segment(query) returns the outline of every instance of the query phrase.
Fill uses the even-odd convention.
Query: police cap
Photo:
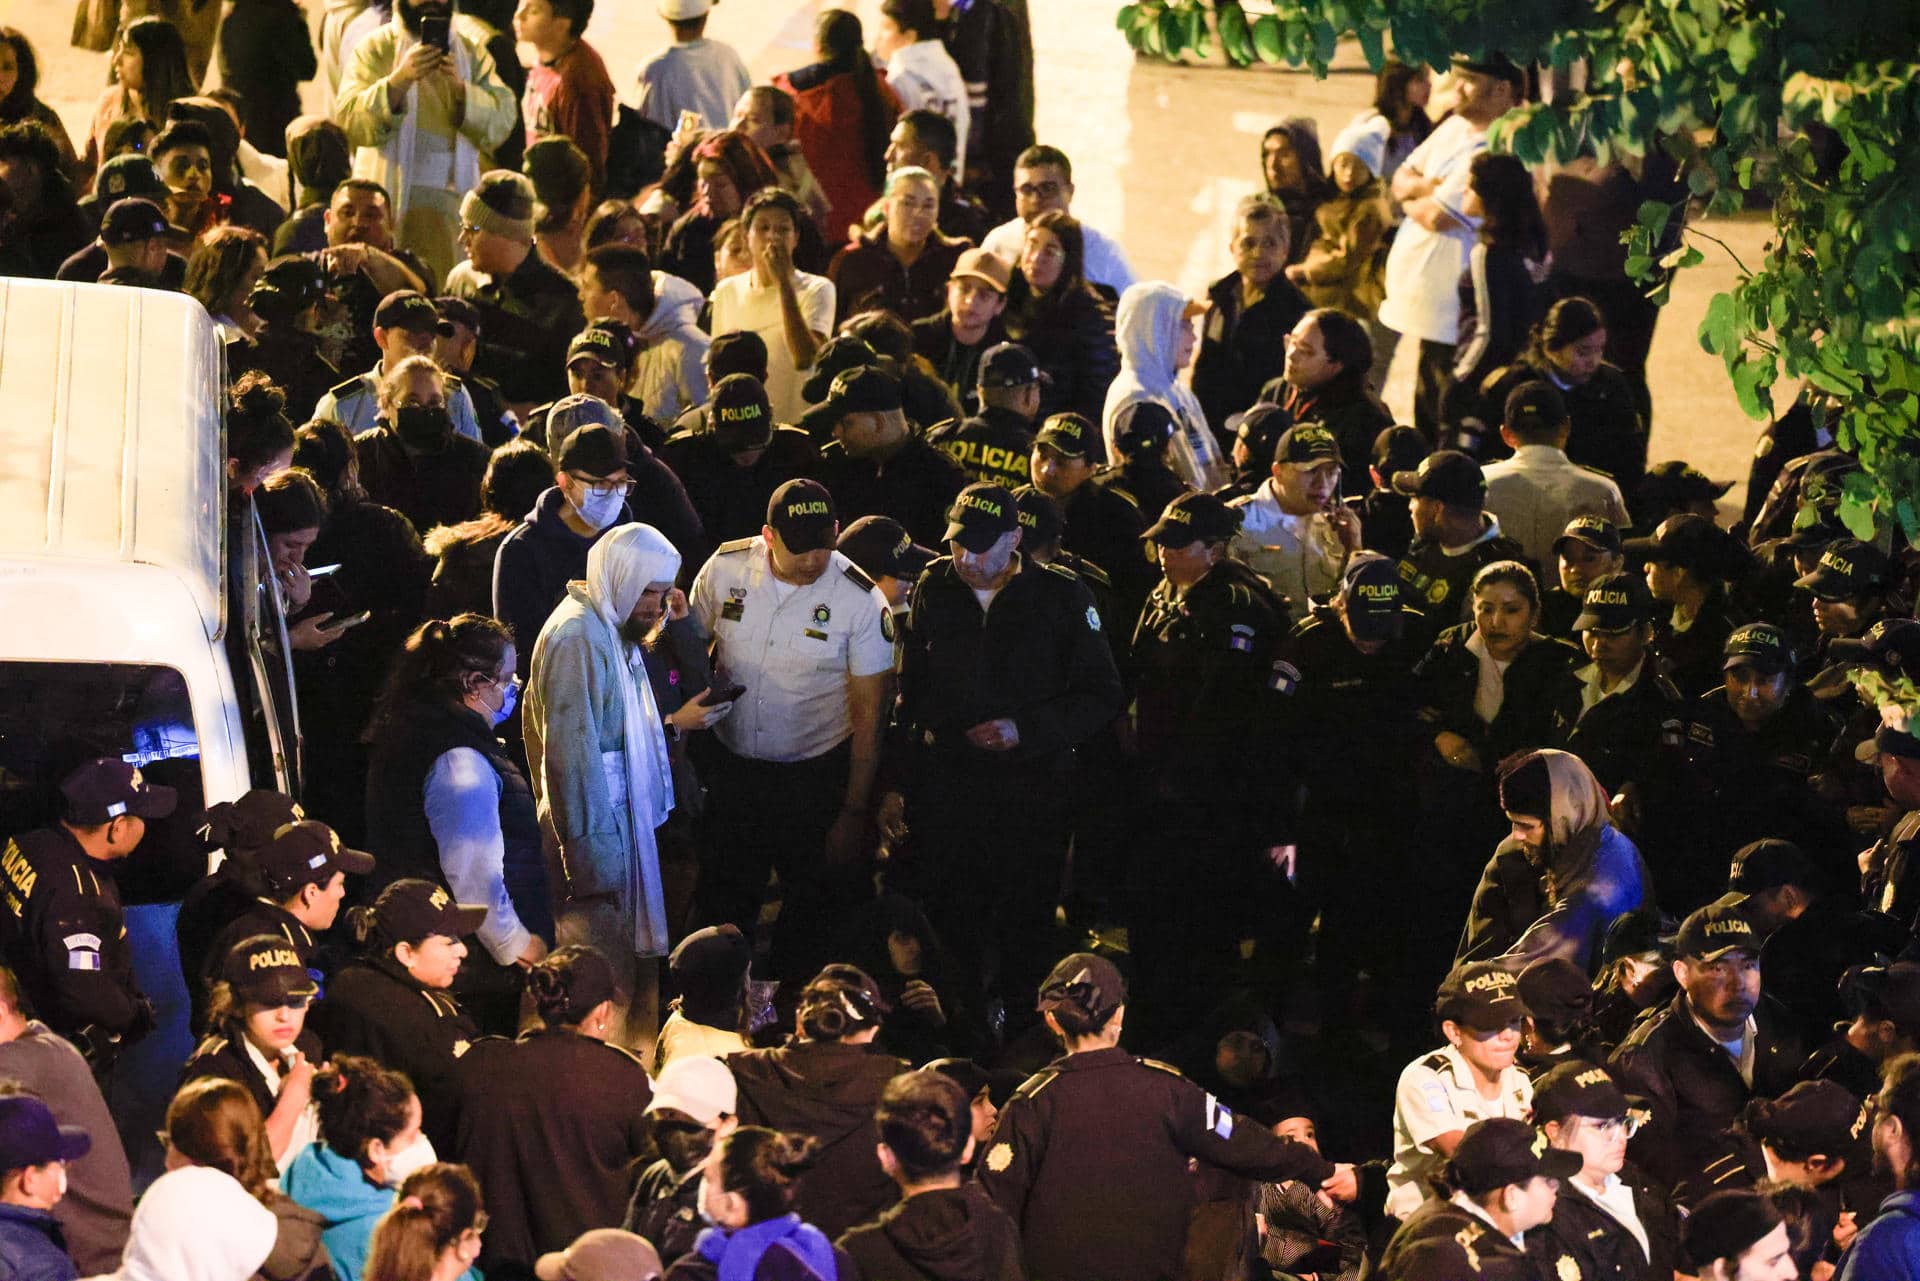
[[[1079,951],[1062,959],[1040,985],[1036,1007],[1041,1013],[1069,1006],[1082,1014],[1092,1023],[1100,1023],[1128,999],[1124,977],[1112,962],[1096,954]]]
[[[1348,628],[1353,636],[1363,642],[1389,641],[1398,638],[1404,630],[1405,611],[1402,604],[1401,581],[1396,563],[1382,554],[1361,552],[1351,557],[1344,572],[1340,596]]]
[[[308,972],[298,952],[286,938],[275,934],[260,934],[243,940],[233,946],[222,962],[221,976],[242,1001],[277,1006],[310,998],[318,992],[318,986]]]
[[[1230,539],[1240,528],[1241,513],[1216,495],[1199,491],[1180,494],[1168,504],[1158,520],[1143,536],[1166,547],[1185,547],[1197,541],[1211,543]]]
[[[730,374],[714,384],[708,406],[707,417],[718,444],[729,454],[764,448],[771,440],[775,424],[770,402],[761,380],[749,374]]]
[[[68,821],[79,826],[97,827],[123,816],[151,819],[163,818],[173,813],[177,802],[176,789],[146,782],[139,768],[123,760],[112,758],[98,758],[84,763],[67,775],[60,785]]]
[[[1717,900],[1694,911],[1683,921],[1675,942],[1675,955],[1681,959],[1710,962],[1739,949],[1758,954],[1760,939],[1742,905]]]
[[[1822,551],[1816,569],[1796,580],[1795,586],[1809,591],[1818,599],[1829,601],[1853,599],[1867,596],[1886,587],[1893,571],[1889,558],[1874,545],[1852,538],[1829,541]]]
[[[1606,634],[1615,634],[1630,631],[1650,621],[1654,613],[1654,603],[1642,575],[1623,572],[1605,576],[1591,583],[1583,599],[1582,610],[1572,626],[1578,632],[1591,631]]]
[[[1528,1012],[1518,993],[1517,976],[1490,962],[1470,962],[1454,967],[1438,987],[1435,1010],[1437,1017],[1481,1030],[1500,1029],[1519,1020]]]
[[[1012,494],[1001,486],[988,482],[978,482],[963,488],[948,510],[948,525],[943,538],[948,542],[957,542],[968,551],[977,554],[987,551],[1001,538],[1018,527],[1018,513]]]
[[[831,494],[824,485],[810,479],[796,478],[781,485],[770,498],[767,513],[767,524],[773,529],[789,552],[800,554],[833,547],[837,531],[837,519]]]
[[[1545,1137],[1524,1121],[1496,1116],[1476,1122],[1465,1131],[1446,1166],[1447,1183],[1473,1197],[1511,1185],[1529,1183],[1535,1176],[1567,1180],[1582,1170],[1585,1159],[1577,1152],[1550,1147]]]

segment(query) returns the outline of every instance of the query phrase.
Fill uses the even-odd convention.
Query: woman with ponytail
[[[650,1148],[647,1110],[652,1091],[645,1071],[632,1055],[607,1043],[616,996],[613,966],[599,950],[577,945],[560,948],[530,969],[526,986],[541,1025],[515,1040],[494,1038],[477,1042],[461,1060],[456,1076],[457,1120],[452,1153],[479,1175],[493,1225],[480,1259],[485,1272],[519,1273],[545,1253],[563,1250],[584,1232],[622,1222],[632,1164]]]
[[[435,1163],[408,1175],[399,1190],[399,1199],[374,1229],[363,1281],[452,1281],[473,1276],[472,1265],[481,1252],[483,1236],[489,1225],[489,1216],[481,1207],[481,1190],[472,1173],[462,1165]]]
[[[699,1235],[693,1251],[676,1261],[666,1274],[667,1281],[706,1281],[720,1278],[759,1281],[832,1281],[856,1275],[849,1257],[820,1229],[794,1211],[802,1172],[812,1164],[817,1145],[813,1139],[750,1125],[736,1130],[714,1144],[704,1166],[700,1197],[700,1213],[713,1225]]]
[[[795,99],[794,140],[810,160],[830,208],[828,226],[822,230],[831,244],[850,239],[849,230],[878,198],[887,174],[885,155],[891,131],[902,110],[900,100],[867,55],[860,17],[847,9],[829,8],[818,14],[814,32],[816,63],[775,78],[774,85]]]
[[[379,884],[413,876],[449,889],[456,900],[488,909],[456,988],[485,1032],[510,1036],[515,1032],[523,973],[543,958],[553,931],[533,795],[524,774],[499,741],[498,729],[516,709],[520,690],[515,642],[503,624],[471,612],[447,621],[431,620],[414,629],[396,660],[368,730],[369,760],[365,798],[368,848],[376,855]]]

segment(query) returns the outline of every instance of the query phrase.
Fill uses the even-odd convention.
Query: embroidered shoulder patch
[[[1005,1141],[994,1145],[987,1154],[986,1159],[987,1168],[992,1172],[997,1173],[1005,1172],[1010,1166],[1012,1162],[1012,1152],[1010,1144]]]

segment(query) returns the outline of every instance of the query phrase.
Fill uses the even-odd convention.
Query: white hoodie
[[[656,305],[638,335],[645,345],[637,363],[636,381],[632,392],[640,401],[646,413],[669,430],[675,419],[688,408],[705,403],[710,393],[703,363],[711,341],[698,324],[698,316],[705,300],[697,288],[685,280],[661,271],[652,272]]]
[[[278,1232],[276,1216],[230,1176],[213,1168],[194,1166],[165,1173],[148,1188],[135,1210],[121,1266],[114,1274],[90,1281],[250,1281],[272,1251]]]
[[[1110,387],[1103,407],[1102,432],[1108,459],[1116,459],[1115,430],[1120,408],[1135,400],[1154,400],[1170,411],[1177,426],[1167,459],[1177,474],[1195,489],[1214,490],[1232,478],[1227,462],[1199,404],[1189,387],[1180,381],[1174,359],[1189,300],[1175,286],[1159,282],[1142,282],[1129,286],[1121,296],[1116,315],[1116,337],[1122,368]]]

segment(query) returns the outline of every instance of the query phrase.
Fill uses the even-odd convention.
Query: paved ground
[[[1136,60],[1111,22],[1115,0],[1040,0],[1034,5],[1039,137],[1066,149],[1076,162],[1076,213],[1122,239],[1143,277],[1173,280],[1194,294],[1227,269],[1227,223],[1234,201],[1258,186],[1257,143],[1264,129],[1286,115],[1311,115],[1329,140],[1371,97],[1371,78],[1351,48],[1326,81],[1287,71],[1180,68]],[[1707,244],[1708,263],[1682,276],[1661,322],[1649,369],[1655,405],[1654,459],[1686,457],[1717,478],[1743,480],[1757,428],[1740,413],[1717,358],[1702,352],[1693,335],[1713,293],[1731,286],[1735,270],[1723,251]],[[0,0],[5,19],[24,28],[41,54],[42,94],[80,135],[105,75],[106,56],[68,48],[71,0]],[[726,0],[715,11],[709,33],[739,47],[759,78],[808,62],[811,22],[824,0]],[[665,29],[646,0],[603,0],[588,33],[625,92],[639,63],[665,40]],[[1766,229],[1764,218],[1750,216],[1706,226],[1748,260],[1758,254]],[[1410,405],[1411,365],[1404,357],[1388,387],[1388,399],[1404,417]],[[876,0],[858,0],[869,15]]]

